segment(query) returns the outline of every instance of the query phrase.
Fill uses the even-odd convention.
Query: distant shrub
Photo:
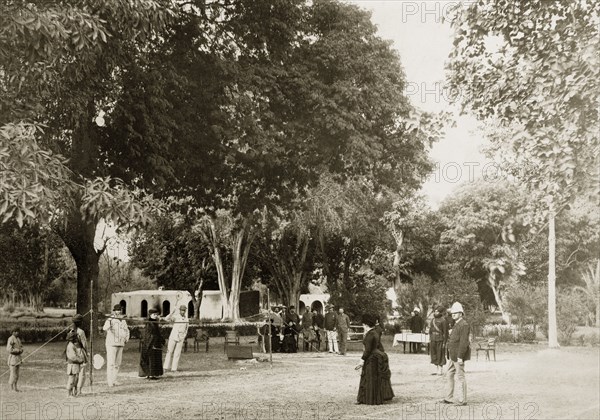
[[[600,338],[598,333],[595,331],[591,331],[593,332],[582,332],[580,335],[576,336],[576,340],[574,340],[577,345],[584,346],[591,346],[595,347],[599,345]]]
[[[10,302],[6,302],[3,307],[3,311],[7,313],[13,313],[15,310],[15,305]]]
[[[530,327],[524,327],[519,330],[518,337],[519,342],[520,341],[527,342],[532,342],[536,341],[536,333],[534,329]]]
[[[53,338],[57,341],[65,341],[67,332],[63,326],[54,326],[52,327],[22,327],[20,330],[20,338],[25,343],[29,343],[46,342]],[[11,328],[7,328],[3,326],[0,330],[0,342],[6,343],[11,334]]]
[[[516,327],[500,324],[493,325],[486,325],[483,330],[485,336],[496,337],[498,342],[513,342],[517,341]]]
[[[569,345],[576,330],[578,324],[582,323],[583,313],[582,309],[583,307],[581,297],[577,294],[570,291],[563,291],[563,293],[559,294],[557,301],[557,318],[558,340],[561,345]]]

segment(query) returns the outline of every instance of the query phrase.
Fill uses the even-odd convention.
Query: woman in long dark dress
[[[158,311],[155,309],[150,309],[148,313],[148,321],[142,334],[141,343],[141,350],[139,371],[138,376],[153,379],[158,379],[158,377],[163,375],[162,354],[162,348],[164,344],[164,340],[160,332],[158,320]]]
[[[377,317],[367,314],[362,316],[362,321],[367,331],[363,340],[364,350],[362,358],[363,361],[357,401],[358,404],[378,405],[392,399],[394,395],[391,385],[391,373],[389,367],[388,355],[384,352],[380,340],[381,329],[375,327],[377,323]]]
[[[431,320],[429,329],[430,339],[430,351],[431,363],[436,366],[436,373],[432,373],[432,375],[443,375],[443,367],[446,363],[445,347],[448,339],[448,324],[443,316],[444,312],[444,308],[439,305],[434,312],[434,318]]]

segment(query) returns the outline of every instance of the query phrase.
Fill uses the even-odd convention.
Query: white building
[[[301,294],[299,297],[299,305],[298,312],[301,316],[305,312],[306,308],[310,308],[311,310],[315,310],[319,313],[324,314],[325,312],[325,307],[328,302],[330,298],[330,294],[325,293],[321,294]]]
[[[123,314],[129,317],[147,317],[149,309],[155,308],[159,310],[162,316],[166,316],[181,305],[186,305],[188,308],[188,316],[192,316],[194,311],[192,296],[188,291],[174,290],[138,290],[136,291],[113,293],[111,297],[111,309],[117,304],[121,305]]]

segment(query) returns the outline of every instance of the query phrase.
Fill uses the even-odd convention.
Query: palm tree
[[[595,308],[595,326],[600,327],[600,259],[596,259],[595,268],[593,263],[588,264],[587,270],[581,273],[582,278],[585,283],[585,286],[575,286],[574,289],[583,293]]]

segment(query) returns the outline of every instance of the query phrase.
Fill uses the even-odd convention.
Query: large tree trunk
[[[62,238],[74,259],[77,269],[77,303],[76,305],[77,313],[84,315],[83,322],[83,328],[89,336],[91,318],[88,313],[93,307],[94,322],[96,319],[97,305],[93,305],[91,293],[91,287],[93,283],[96,291],[99,272],[99,255],[94,246],[94,241],[96,226],[92,223],[83,221],[78,211],[73,211],[68,219],[66,228],[61,234]],[[94,293],[94,302],[97,302],[97,293]]]
[[[98,289],[99,261],[100,253],[95,250],[94,241],[96,226],[96,222],[84,221],[79,210],[81,204],[76,199],[66,219],[66,225],[58,232],[74,259],[77,269],[77,302],[76,307],[78,313],[84,315],[82,327],[89,336],[90,317],[88,313],[93,307],[94,323],[98,305],[93,305],[91,293],[93,283],[94,291],[94,302],[97,301]],[[93,131],[93,116],[95,112],[94,100],[90,100],[78,116],[76,125],[73,131],[71,146],[71,158],[68,163],[74,173],[85,179],[89,179],[95,176],[95,170],[97,166],[97,161],[96,157],[98,150]]]
[[[549,251],[548,293],[548,344],[550,348],[558,348],[559,346],[557,335],[556,293],[555,248],[555,216],[553,204],[551,203],[549,207],[548,237]]]
[[[296,310],[299,311],[299,302],[300,288],[295,286],[293,284],[288,293],[287,300],[288,298],[287,306],[294,306],[298,309]]]
[[[493,292],[499,311],[500,310],[503,321],[508,325],[512,324],[511,323],[511,320],[509,314],[505,311],[503,303],[498,289],[495,284],[495,281],[492,275],[490,274],[491,279],[489,277],[488,283]]]
[[[233,265],[231,283],[231,292],[229,296],[228,317],[234,320],[239,320],[239,302],[242,282],[251,246],[255,235],[250,224],[250,220],[246,217],[243,222],[241,229],[235,233],[233,251],[232,249]]]
[[[308,232],[298,233],[296,244],[294,249],[284,249],[277,247],[275,251],[271,248],[261,253],[264,260],[270,272],[278,292],[279,296],[283,299],[283,303],[288,307],[292,305],[298,307],[299,303],[299,295],[306,279],[305,266],[310,242],[310,238]]]
[[[195,287],[192,293],[192,299],[194,310],[193,320],[194,319],[200,319],[200,308],[202,300],[202,293],[203,279],[201,279],[195,286]]]
[[[227,275],[223,266],[220,250],[215,216],[211,216],[209,222],[213,247],[213,259],[216,265],[219,286],[223,308],[222,319],[239,320],[239,301],[242,281],[250,249],[254,236],[250,226],[250,221],[246,216],[240,229],[232,233],[234,240],[232,252],[232,257],[233,267],[231,273],[231,287],[228,287]]]
[[[392,233],[396,242],[396,248],[394,252],[394,258],[393,265],[396,276],[394,286],[393,284],[394,289],[398,292],[401,284],[401,274],[400,267],[402,247],[403,245],[404,233],[402,230],[398,230],[392,225]]]

